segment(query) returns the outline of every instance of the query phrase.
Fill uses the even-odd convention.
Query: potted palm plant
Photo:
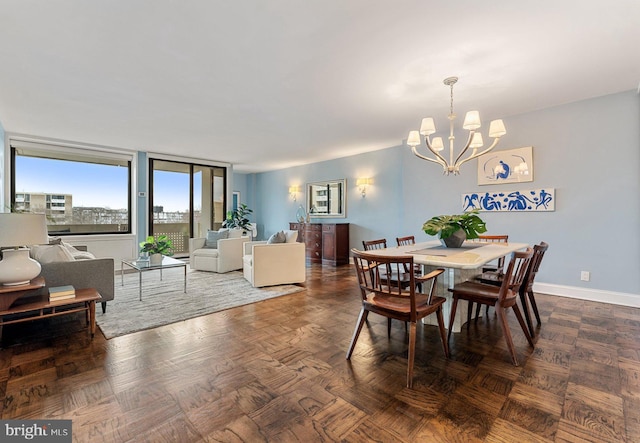
[[[245,235],[252,230],[251,223],[248,217],[253,211],[244,204],[240,204],[238,208],[232,211],[228,211],[226,220],[223,223],[223,227],[232,229],[234,228],[238,229],[242,229],[244,235]]]
[[[471,239],[478,238],[479,234],[486,232],[486,223],[477,215],[479,210],[474,210],[457,215],[442,215],[433,217],[423,224],[422,228],[425,233],[433,236],[438,235],[442,242],[448,247],[460,248],[465,239]]]
[[[165,235],[161,235],[156,238],[152,236],[148,236],[145,241],[139,243],[141,253],[147,253],[149,256],[150,264],[153,265],[161,264],[163,256],[169,256],[173,255],[173,248],[171,240]]]

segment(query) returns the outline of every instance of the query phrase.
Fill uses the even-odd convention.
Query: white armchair
[[[303,283],[306,279],[306,267],[305,244],[297,242],[267,244],[266,240],[244,243],[243,272],[245,279],[249,281],[253,287],[259,287],[282,284]]]
[[[251,239],[246,236],[241,237],[222,239],[218,240],[218,244],[217,249],[204,248],[205,242],[205,238],[193,238],[189,240],[190,262],[190,268],[193,270],[212,271],[210,272],[225,273],[234,270],[240,270],[243,266],[243,245]]]

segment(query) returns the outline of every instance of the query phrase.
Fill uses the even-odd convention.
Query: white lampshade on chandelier
[[[41,268],[40,264],[29,257],[29,249],[21,246],[40,244],[47,244],[48,238],[45,214],[7,213],[0,213],[0,248],[2,248],[2,259],[0,263],[0,285],[17,285],[26,284],[40,274]]]
[[[439,164],[443,167],[444,174],[448,175],[452,173],[455,175],[459,174],[460,166],[468,161],[487,153],[495,147],[502,136],[506,134],[506,130],[503,121],[499,119],[491,121],[488,134],[493,140],[490,146],[484,150],[480,150],[484,144],[482,134],[476,131],[482,126],[478,111],[467,111],[462,127],[470,132],[465,146],[454,160],[454,122],[456,115],[453,110],[453,85],[458,81],[458,77],[449,77],[444,80],[444,84],[450,87],[450,112],[448,116],[450,123],[449,138],[449,160],[440,153],[444,150],[443,138],[439,137],[430,138],[436,131],[434,119],[430,117],[424,118],[419,131],[410,131],[407,142],[416,156],[425,160]],[[426,147],[435,157],[429,157],[418,152],[417,148],[421,142],[421,136],[424,136]],[[471,151],[467,158],[463,157],[471,147]]]

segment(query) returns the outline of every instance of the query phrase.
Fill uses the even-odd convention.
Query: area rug
[[[121,275],[115,275],[115,298],[107,303],[107,310],[104,315],[100,307],[96,307],[96,322],[107,339],[188,319],[268,299],[303,291],[304,287],[293,285],[283,285],[260,288],[253,288],[250,283],[243,278],[242,272],[234,271],[222,274],[208,272],[187,270],[187,292],[183,293],[183,282],[184,270],[180,268],[164,269],[161,281],[159,271],[150,271],[142,273],[142,302],[139,298],[137,273],[128,273],[124,275],[124,285],[121,285]]]

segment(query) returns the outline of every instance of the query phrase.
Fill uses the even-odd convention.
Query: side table
[[[38,277],[28,284],[14,287],[0,287],[0,339],[2,335],[2,329],[4,325],[24,322],[79,312],[86,312],[87,323],[92,339],[95,334],[95,302],[103,299],[96,289],[91,288],[77,289],[75,298],[50,302],[48,294],[23,296],[26,294],[45,286],[44,278]]]

